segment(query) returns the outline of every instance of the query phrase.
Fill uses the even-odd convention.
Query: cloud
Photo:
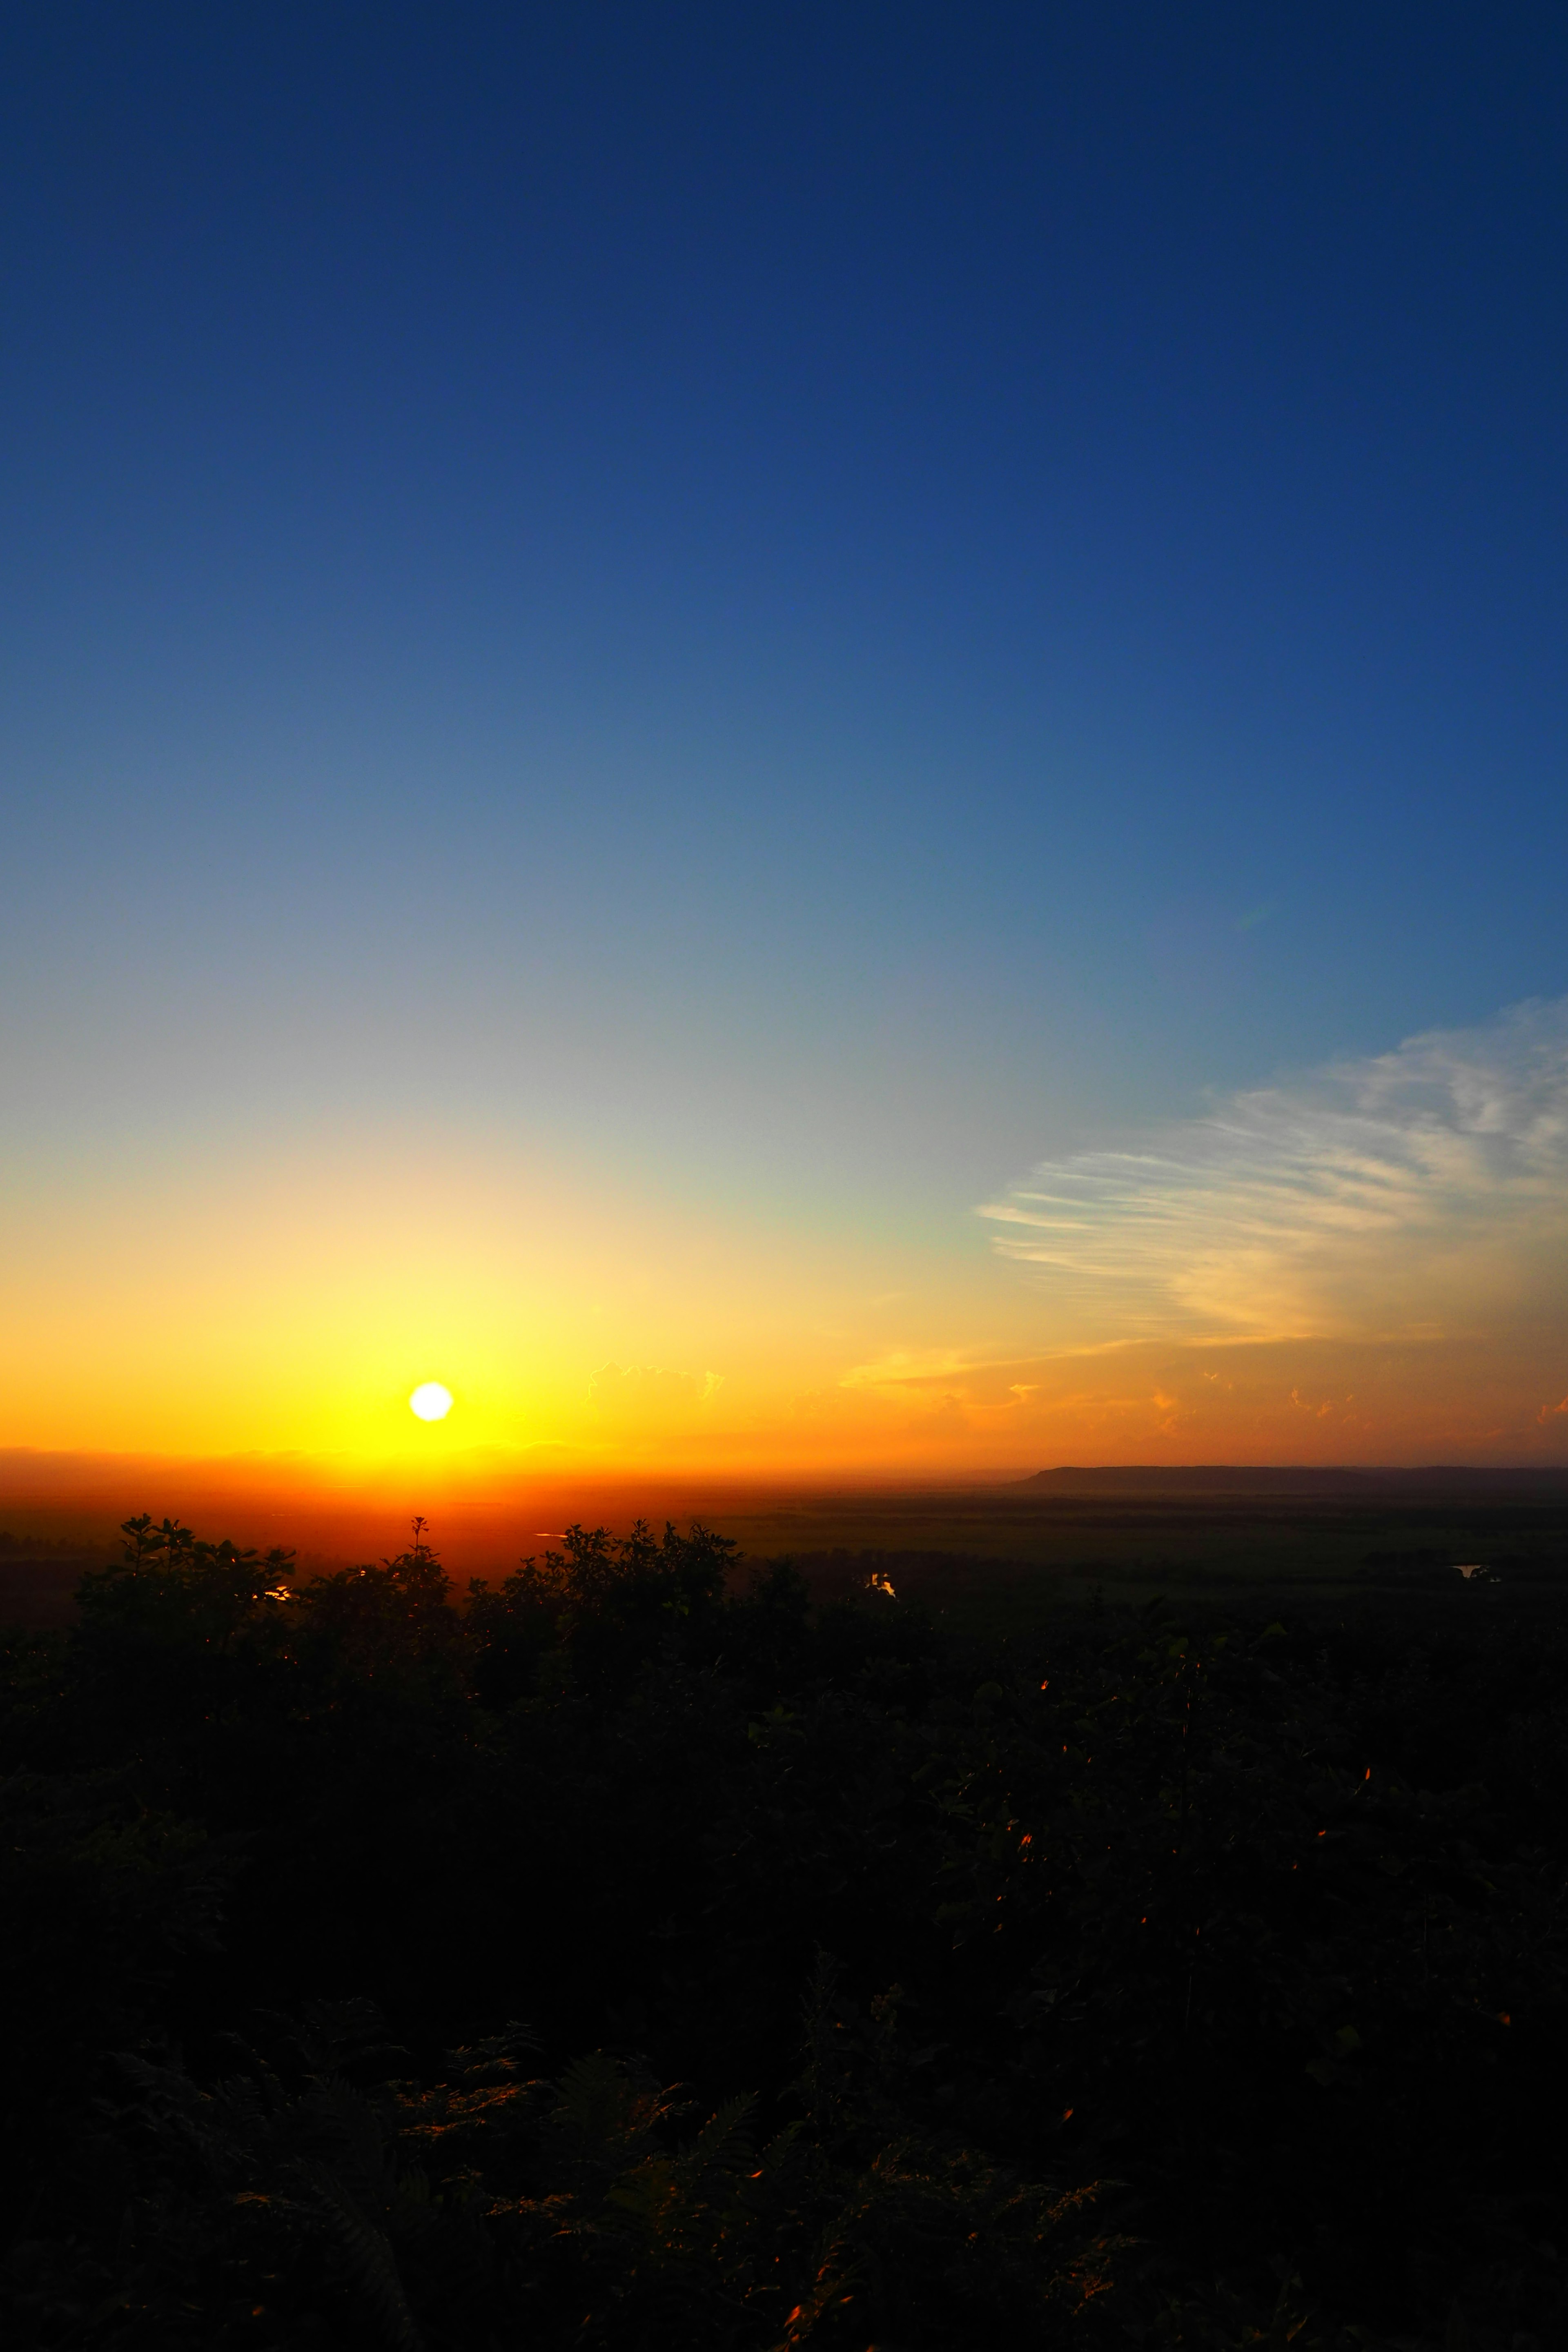
[[[1291,1084],[1237,1095],[1210,1114],[1149,1137],[1136,1149],[1094,1151],[1041,1165],[1000,1200],[983,1208],[1002,1254],[1040,1270],[1058,1313],[1062,1346],[1155,1337],[1435,1339],[1561,1313],[1568,1281],[1568,999],[1524,1003],[1481,1028],[1416,1035],[1383,1056],[1336,1063]]]
[[[842,1376],[839,1384],[843,1389],[868,1391],[941,1387],[955,1380],[968,1380],[973,1369],[970,1359],[953,1349],[896,1349],[874,1360],[853,1367]]]
[[[711,1371],[698,1375],[651,1366],[621,1367],[611,1361],[592,1373],[589,1384],[590,1402],[601,1412],[635,1421],[665,1420],[689,1412],[710,1400],[723,1385],[723,1376]]]

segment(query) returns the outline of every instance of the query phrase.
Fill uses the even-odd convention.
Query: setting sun
[[[416,1389],[409,1397],[410,1409],[421,1421],[431,1422],[444,1420],[452,1407],[454,1398],[446,1387],[437,1382],[425,1382]]]

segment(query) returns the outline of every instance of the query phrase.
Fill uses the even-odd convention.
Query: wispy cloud
[[[689,1411],[710,1401],[724,1384],[723,1376],[710,1370],[700,1375],[653,1366],[622,1367],[611,1361],[594,1371],[589,1383],[589,1402],[600,1411],[637,1419],[662,1418]]]
[[[1295,1083],[1236,1096],[1208,1116],[1146,1139],[1139,1148],[1092,1152],[1046,1164],[984,1210],[1003,1254],[1042,1270],[1058,1308],[1063,1345],[1142,1337],[1439,1337],[1555,1311],[1568,1281],[1568,1002],[1529,1003],[1477,1029],[1419,1034],[1382,1056],[1331,1065]]]

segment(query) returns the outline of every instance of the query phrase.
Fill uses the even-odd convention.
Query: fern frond
[[[325,2127],[326,2137],[347,2158],[360,2188],[379,2193],[387,2173],[386,2149],[380,2120],[362,2094],[340,2076],[333,2075],[316,2086],[300,2103],[301,2110]]]
[[[722,2105],[705,2123],[689,2152],[689,2158],[700,2164],[703,2169],[715,2167],[733,2169],[752,2159],[751,2139],[742,2127],[753,2104],[750,2097],[741,2094]]]
[[[379,2322],[384,2339],[398,2352],[419,2352],[422,2337],[405,2293],[391,2244],[384,2232],[363,2212],[346,2185],[325,2165],[308,2163],[300,2168],[313,2189],[317,2205],[346,2258],[352,2273],[361,2286]]]
[[[575,2059],[558,2079],[554,2119],[571,2130],[587,2147],[604,2150],[628,2135],[637,2119],[638,2097],[621,2063],[603,2050]]]

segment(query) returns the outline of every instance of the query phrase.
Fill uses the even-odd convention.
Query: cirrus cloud
[[[1156,1337],[1431,1339],[1541,1321],[1562,1308],[1568,1282],[1568,999],[1523,1003],[1481,1027],[1418,1034],[1384,1055],[1335,1063],[1292,1083],[1236,1095],[1209,1114],[1145,1139],[1136,1149],[1089,1152],[1045,1163],[983,1210],[1001,1254],[1040,1270],[1058,1310],[1063,1346]]]

